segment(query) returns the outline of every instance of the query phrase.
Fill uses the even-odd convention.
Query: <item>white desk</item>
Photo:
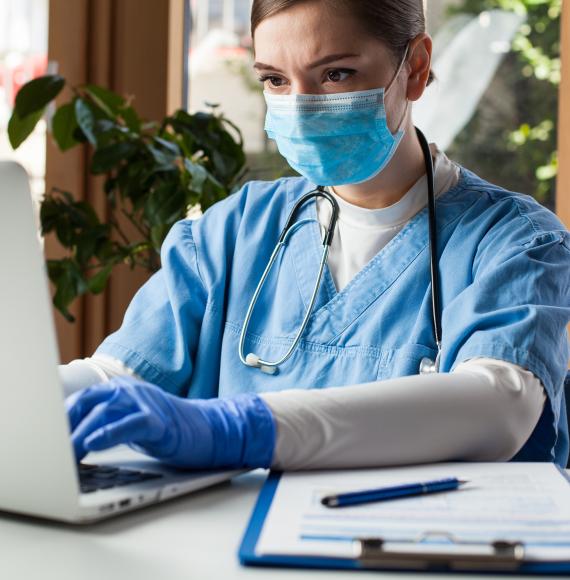
[[[401,580],[424,578],[433,579],[434,575],[320,571],[242,568],[238,563],[236,552],[259,490],[265,478],[265,472],[261,470],[236,477],[232,483],[228,483],[87,527],[76,527],[3,514],[0,514],[0,579],[7,580],[217,580],[250,579],[268,580],[344,578],[375,575],[382,578]],[[474,576],[449,575],[450,578],[482,579],[489,580],[494,577],[488,575]]]

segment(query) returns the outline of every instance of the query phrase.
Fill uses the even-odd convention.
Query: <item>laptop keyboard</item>
[[[80,463],[78,471],[79,471],[80,488],[82,493],[87,493],[119,487],[163,477],[163,474],[135,470],[125,469],[108,466],[100,466]]]

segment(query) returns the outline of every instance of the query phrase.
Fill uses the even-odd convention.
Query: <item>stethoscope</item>
[[[321,283],[331,244],[333,240],[339,213],[338,203],[331,194],[327,192],[323,186],[318,186],[316,189],[302,196],[294,206],[281,233],[277,244],[258,284],[248,308],[240,334],[239,355],[241,362],[247,366],[258,368],[266,374],[276,374],[280,366],[290,358],[299,344],[310,319]],[[295,220],[302,207],[312,199],[321,197],[331,204],[332,212],[328,227],[323,234],[323,250],[318,275],[309,304],[301,325],[289,349],[279,360],[273,362],[264,360],[253,352],[244,357],[244,349],[247,332],[255,306],[265,283],[280,253],[286,246],[291,235],[304,224],[313,220],[307,219],[296,222]],[[420,361],[419,374],[430,374],[439,372],[441,353],[441,317],[439,272],[438,267],[435,192],[433,162],[429,145],[423,133],[416,127],[416,131],[424,156],[428,187],[429,239],[432,310],[434,337],[437,348],[436,360],[424,358]]]

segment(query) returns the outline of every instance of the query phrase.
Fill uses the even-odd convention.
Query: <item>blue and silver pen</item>
[[[328,507],[339,507],[350,506],[393,499],[446,491],[451,491],[456,490],[468,481],[452,478],[448,478],[422,483],[415,483],[395,486],[328,496],[322,498],[321,503]]]

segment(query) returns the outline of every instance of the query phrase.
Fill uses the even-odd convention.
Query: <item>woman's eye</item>
[[[334,69],[327,72],[326,76],[328,81],[335,83],[342,82],[353,76],[356,71],[349,69]]]
[[[282,78],[268,75],[269,76],[264,76],[260,78],[259,79],[260,82],[264,83],[268,81],[270,86],[274,88],[278,88],[282,86],[284,82]]]

